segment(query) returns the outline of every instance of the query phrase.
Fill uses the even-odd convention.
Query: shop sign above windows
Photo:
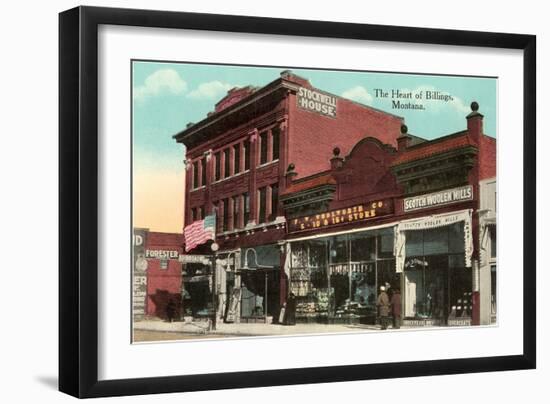
[[[146,250],[145,253],[145,258],[149,258],[162,259],[164,260],[169,259],[178,259],[179,257],[179,252],[174,250]]]
[[[405,198],[403,201],[404,205],[403,206],[405,212],[423,209],[460,202],[472,200],[473,198],[473,189],[471,185],[441,191],[433,193],[415,196],[416,197]]]
[[[296,232],[316,229],[327,228],[340,225],[364,221],[391,214],[393,213],[393,203],[391,199],[386,199],[353,206],[345,208],[337,209],[313,215],[300,217],[290,220],[288,226],[289,232]]]

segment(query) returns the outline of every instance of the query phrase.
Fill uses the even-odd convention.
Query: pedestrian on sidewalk
[[[391,307],[393,323],[393,327],[394,329],[398,329],[400,328],[401,318],[401,296],[399,288],[395,288],[392,295],[390,303],[391,303]]]
[[[166,306],[166,311],[167,321],[171,323],[175,317],[176,307],[175,303],[173,299],[170,299]]]
[[[296,300],[295,296],[293,292],[290,292],[289,296],[288,296],[286,304],[284,307],[285,312],[284,313],[283,320],[283,324],[286,325],[295,325],[296,323],[296,317],[295,319],[296,311]]]
[[[381,329],[386,330],[388,326],[389,322],[390,307],[390,303],[388,295],[387,295],[385,286],[380,286],[380,293],[377,300],[378,312],[380,321]]]

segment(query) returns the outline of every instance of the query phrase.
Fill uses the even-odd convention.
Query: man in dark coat
[[[381,328],[383,330],[387,329],[389,322],[390,307],[390,303],[389,298],[385,290],[385,286],[380,286],[380,293],[377,300],[378,311],[380,320]]]
[[[176,312],[176,305],[173,299],[170,299],[166,306],[166,312],[167,320],[168,322],[172,322],[175,316]]]
[[[396,288],[397,289],[393,289],[393,292],[390,303],[391,303],[391,307],[393,322],[393,328],[398,329],[400,328],[401,318],[401,297],[400,290]]]
[[[295,325],[296,323],[296,300],[295,296],[293,292],[290,292],[290,293],[287,299],[284,316],[283,323],[285,325]]]

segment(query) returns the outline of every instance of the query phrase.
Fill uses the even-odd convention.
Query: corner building
[[[166,319],[168,315],[168,308],[169,304],[173,309],[174,318],[179,318],[181,314],[182,298],[182,277],[181,264],[178,257],[183,253],[183,238],[182,234],[160,232],[154,232],[144,228],[134,228],[133,232],[135,264],[133,268],[133,318],[137,321],[147,318],[159,318]]]
[[[378,287],[385,283],[402,290],[404,320],[412,325],[452,324],[479,324],[479,278],[472,270],[479,254],[479,185],[482,178],[495,177],[494,140],[482,134],[482,115],[475,110],[467,118],[468,130],[431,141],[408,134],[402,118],[316,89],[305,79],[285,70],[278,79],[261,88],[249,87],[231,90],[205,119],[188,127],[173,137],[186,146],[185,226],[212,213],[217,217],[216,241],[220,246],[215,272],[202,280],[215,279],[216,287],[207,289],[211,296],[203,296],[202,313],[213,309],[212,290],[219,320],[241,322],[278,321],[280,308],[291,293],[296,297],[296,321],[332,323],[374,322],[376,318],[375,300]],[[188,264],[185,272],[208,273],[207,264]],[[484,149],[492,153],[493,162],[479,164]],[[212,255],[207,244],[188,253]]]

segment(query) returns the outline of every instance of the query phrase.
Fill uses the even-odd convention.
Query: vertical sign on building
[[[147,261],[145,257],[145,248],[148,229],[134,229],[133,240],[133,246],[134,254],[133,258],[134,262],[133,269],[133,294],[132,299],[133,317],[134,321],[138,321],[144,318],[146,311],[147,279],[146,269],[147,271]]]

